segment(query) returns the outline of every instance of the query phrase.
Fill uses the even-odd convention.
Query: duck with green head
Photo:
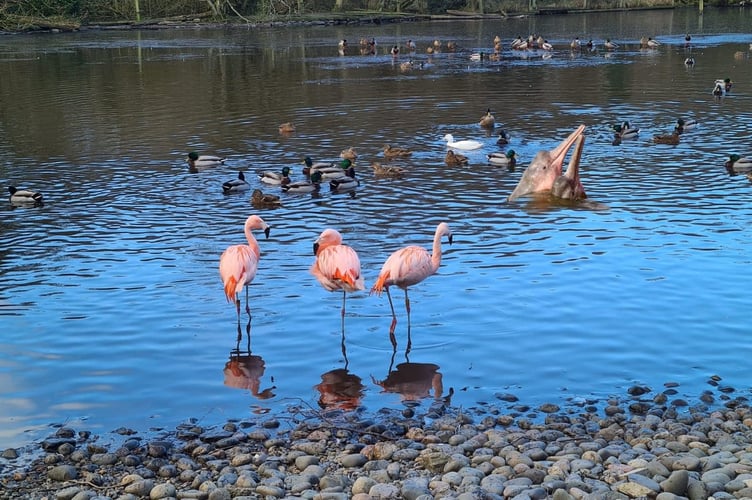
[[[243,172],[239,170],[237,178],[223,183],[222,187],[224,194],[228,194],[244,192],[250,188],[249,184],[246,180]]]
[[[501,167],[505,167],[509,169],[513,169],[516,164],[516,158],[517,156],[515,151],[511,149],[506,152],[507,153],[501,152],[491,153],[487,155],[488,161],[490,165],[495,166]]]
[[[195,172],[222,165],[225,161],[225,158],[211,155],[199,155],[197,152],[193,151],[188,154],[187,161],[190,171]]]
[[[291,181],[289,177],[291,170],[290,166],[284,166],[280,172],[276,172],[266,171],[259,174],[259,178],[261,182],[272,185],[280,185],[289,184]]]
[[[282,186],[282,190],[285,192],[294,193],[309,193],[319,190],[322,179],[322,174],[315,170],[310,176],[309,180],[290,183]]]
[[[752,172],[752,158],[744,157],[740,155],[736,154],[730,154],[728,159],[724,165],[729,175],[733,175]]]

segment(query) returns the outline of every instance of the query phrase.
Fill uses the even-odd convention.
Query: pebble
[[[154,438],[129,429],[114,432],[123,442],[107,447],[109,440],[64,426],[40,443],[33,459],[24,460],[27,449],[4,451],[0,471],[0,500],[23,498],[31,500],[116,500],[296,498],[330,500],[405,499],[409,500],[452,499],[574,500],[651,498],[661,500],[752,499],[752,411],[744,399],[731,399],[727,388],[717,399],[727,404],[710,409],[698,398],[697,406],[651,401],[648,387],[635,386],[623,397],[564,408],[551,404],[527,406],[508,394],[499,394],[496,399],[511,405],[505,409],[491,405],[459,409],[435,403],[428,408],[412,407],[409,412],[384,409],[369,417],[363,412],[341,413],[318,420],[317,414],[306,415],[294,429],[281,425],[282,417],[229,422],[220,427],[201,428],[193,422]],[[638,413],[629,408],[639,402]]]

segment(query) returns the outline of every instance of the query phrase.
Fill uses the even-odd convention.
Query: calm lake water
[[[358,404],[366,411],[401,407],[411,398],[427,409],[437,390],[455,406],[510,409],[497,395],[511,392],[533,408],[547,401],[563,405],[624,395],[634,383],[651,387],[653,396],[675,382],[677,396],[695,405],[704,390],[734,398],[750,394],[751,184],[745,176],[730,177],[722,166],[729,153],[752,154],[752,64],[748,56],[752,8],[698,14],[692,10],[530,17],[504,20],[258,29],[178,29],[0,37],[0,177],[2,183],[44,192],[43,208],[0,208],[0,448],[24,446],[50,433],[49,424],[64,423],[103,434],[122,426],[143,430],[170,426],[195,416],[205,425],[299,408],[320,408],[322,382],[344,393],[342,406]],[[334,226],[359,253],[368,288],[391,251],[408,244],[430,246],[436,225],[445,220],[455,233],[438,273],[412,289],[412,348],[408,354],[403,292],[392,291],[398,318],[396,351],[389,340],[390,311],[386,296],[348,295],[344,343],[340,326],[341,294],[326,292],[309,273],[313,242],[323,229]],[[357,148],[360,187],[350,194],[290,195],[264,185],[264,191],[282,195],[283,208],[259,211],[249,204],[249,194],[224,196],[220,184],[245,170],[252,187],[263,187],[254,173],[292,165],[294,181],[302,178],[301,159],[333,160],[347,147]],[[580,124],[588,125],[581,175],[591,203],[550,207],[527,199],[505,202],[535,152],[553,147]],[[228,245],[244,242],[243,221],[256,212],[272,227],[250,295],[253,314],[249,355],[245,338],[240,345],[240,365],[227,366],[236,348],[236,309],[226,302],[218,274],[218,257]],[[529,33],[542,33],[555,47],[553,54],[504,52],[502,61],[471,62],[469,54]],[[477,123],[488,107],[508,133],[520,163],[514,172],[486,165],[485,154],[502,149]],[[386,143],[414,150],[403,179],[375,178],[370,168]],[[484,141],[465,169],[444,166],[445,134]],[[669,133],[680,116],[700,122],[675,146],[653,145],[652,135]],[[184,158],[192,151],[226,156],[225,166],[190,174]],[[642,129],[638,138],[613,146],[611,126],[626,119]],[[419,45],[415,54],[393,60],[387,49],[411,39]],[[427,55],[424,49],[435,39],[457,42],[457,52]],[[710,95],[715,78],[733,79],[733,91],[721,100]],[[567,46],[574,36],[599,44],[597,51],[572,53]],[[361,37],[375,37],[379,54],[365,57],[355,50]],[[663,42],[658,50],[640,50],[638,40],[645,35]],[[294,135],[279,135],[278,125],[291,120],[298,127]],[[337,42],[344,37],[354,50],[339,57]],[[606,37],[621,45],[613,54],[601,50]],[[404,73],[398,64],[412,58],[417,69]],[[708,384],[713,375],[720,377],[720,388]]]

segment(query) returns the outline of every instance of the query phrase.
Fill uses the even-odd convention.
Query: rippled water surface
[[[510,392],[532,406],[624,395],[629,385],[646,384],[658,393],[666,382],[678,383],[678,396],[695,403],[704,389],[723,394],[707,382],[715,374],[739,396],[750,393],[750,184],[745,176],[729,176],[722,165],[729,153],[752,154],[752,69],[749,56],[751,10],[722,11],[669,11],[534,17],[504,20],[261,29],[106,31],[37,36],[7,36],[0,39],[0,178],[4,184],[43,191],[44,207],[0,210],[0,447],[20,446],[46,434],[49,423],[67,422],[103,433],[124,425],[141,429],[171,425],[193,416],[207,424],[300,406],[314,408],[333,400],[371,410],[450,395],[454,406],[508,405],[496,396]],[[341,294],[326,292],[309,273],[313,241],[325,227],[337,228],[360,255],[367,286],[371,286],[388,254],[407,243],[429,247],[437,224],[445,220],[455,233],[437,274],[411,289],[412,321],[410,352],[402,291],[392,291],[398,316],[396,351],[389,340],[390,310],[386,296],[348,295],[344,342],[340,328]],[[357,149],[360,187],[352,193],[282,194],[283,208],[254,210],[247,194],[223,196],[220,184],[245,170],[253,187],[262,187],[254,173],[290,165],[299,181],[303,156],[330,161],[350,146]],[[588,126],[581,171],[589,203],[553,205],[526,198],[505,203],[526,165],[540,149],[551,149],[581,123]],[[251,292],[250,354],[245,337],[233,364],[237,332],[235,308],[226,302],[216,267],[226,246],[244,242],[243,221],[256,212],[272,227]],[[497,33],[507,46],[516,35],[541,32],[557,48],[551,55],[504,52],[502,61],[471,62],[470,53],[490,49]],[[477,122],[488,107],[511,136],[521,164],[512,172],[486,165],[486,154],[501,149]],[[404,179],[376,178],[369,168],[385,143],[413,149]],[[444,166],[445,134],[484,141],[466,168]],[[693,118],[701,125],[683,135],[679,146],[653,145],[651,136],[670,132],[678,117]],[[571,53],[567,46],[574,35],[601,43],[608,37],[621,45],[616,52]],[[189,173],[184,157],[191,151],[226,156],[224,167]],[[402,71],[387,49],[410,38],[418,42],[413,71]],[[638,138],[613,146],[610,126],[625,119],[642,128]],[[710,95],[714,79],[726,77],[736,82],[731,93],[720,100]],[[457,52],[427,55],[424,48],[435,39],[456,41]],[[356,52],[360,37],[376,37],[380,53],[365,57]],[[664,44],[657,50],[640,50],[639,37],[652,36]],[[279,135],[278,125],[291,120],[298,127],[294,135]],[[335,46],[344,37],[351,43],[352,53],[339,57]],[[693,35],[691,49],[683,46],[686,31]]]

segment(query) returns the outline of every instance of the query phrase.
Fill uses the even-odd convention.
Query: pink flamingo
[[[250,315],[248,288],[256,275],[260,253],[259,246],[251,231],[261,228],[268,239],[270,227],[258,215],[250,215],[244,225],[244,231],[249,245],[231,245],[220,256],[219,273],[224,285],[224,289],[227,300],[235,302],[238,316],[238,325],[240,321],[240,301],[239,294],[245,287],[246,295],[246,312]]]
[[[360,260],[356,252],[351,247],[342,244],[342,235],[337,231],[331,228],[323,231],[314,243],[313,248],[316,259],[309,270],[313,275],[326,290],[330,291],[343,290],[343,299],[341,312],[342,318],[342,330],[344,335],[344,324],[346,293],[365,289],[365,284],[361,272]]]
[[[392,253],[383,265],[377,280],[370,292],[381,295],[382,291],[386,290],[392,312],[393,318],[390,328],[390,336],[392,343],[396,345],[394,334],[397,320],[389,290],[390,285],[395,285],[405,290],[405,304],[408,320],[408,336],[410,331],[410,303],[408,295],[408,287],[417,284],[435,273],[440,266],[442,254],[441,245],[441,237],[447,235],[450,246],[452,242],[452,234],[448,225],[442,221],[437,227],[434,236],[432,254],[422,247],[413,245],[402,248]]]

